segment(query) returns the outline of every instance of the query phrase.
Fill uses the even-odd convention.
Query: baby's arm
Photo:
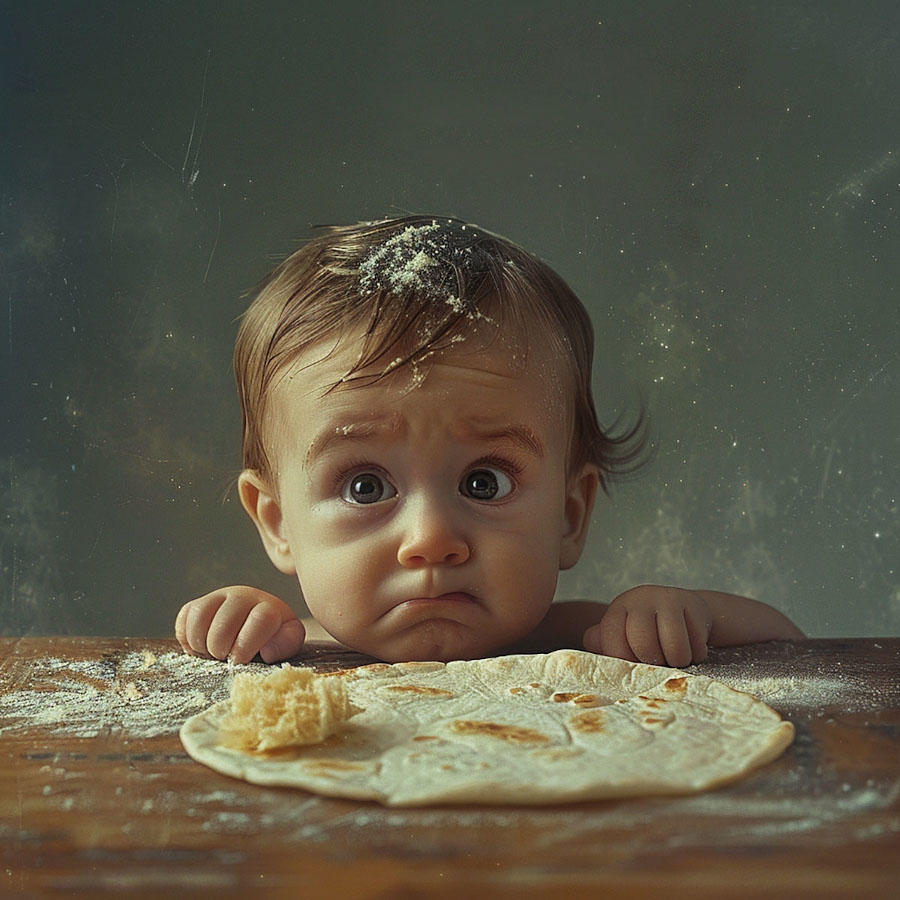
[[[287,604],[269,593],[248,586],[233,586],[217,590],[185,604],[178,613],[175,625],[175,635],[184,650],[192,655],[222,659],[227,658],[238,664],[249,662],[258,652],[267,664],[286,659],[299,653],[304,643],[307,630]]]
[[[708,646],[721,647],[775,640],[803,639],[805,635],[785,616],[773,608],[752,599],[713,591],[696,591],[653,585],[643,585],[627,591],[615,598],[609,605],[582,601],[554,604],[544,623],[554,633],[551,639],[559,646],[582,646],[589,651],[632,661],[681,667],[706,659]]]

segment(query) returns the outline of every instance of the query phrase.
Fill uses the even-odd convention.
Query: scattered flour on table
[[[884,683],[874,683],[857,670],[845,672],[839,660],[816,671],[803,670],[800,675],[789,661],[767,661],[757,666],[752,657],[712,667],[692,666],[685,670],[691,673],[706,675],[733,688],[754,695],[780,712],[790,714],[794,712],[821,716],[838,710],[843,713],[870,712],[900,704],[900,683],[894,680]]]
[[[837,676],[825,675],[815,677],[732,675],[717,673],[716,679],[736,689],[752,694],[767,703],[776,703],[788,707],[820,708],[839,703],[846,709],[845,702],[850,700],[852,706],[859,707],[861,701],[865,708],[876,708],[881,705],[874,697],[870,703],[865,703],[866,685]]]
[[[473,829],[514,835],[524,828],[534,832],[535,849],[553,850],[560,861],[569,853],[577,856],[589,842],[626,845],[633,851],[639,848],[770,846],[773,842],[800,845],[811,841],[817,846],[841,845],[900,832],[900,815],[873,822],[871,818],[894,806],[900,794],[900,782],[835,785],[825,780],[810,794],[801,794],[799,781],[788,774],[763,794],[714,791],[695,796],[634,799],[555,809],[497,810],[429,809],[389,810],[370,804],[349,808],[347,802],[315,797],[302,801],[269,791],[230,799],[213,795],[195,797],[187,815],[203,817],[203,830],[214,833],[257,832],[260,828],[275,829],[283,840],[344,846],[376,844],[383,852],[408,850],[410,835],[414,833],[419,851],[436,855],[468,851]]]
[[[177,732],[186,717],[228,696],[234,672],[241,669],[265,668],[259,664],[238,667],[224,662],[188,656],[179,652],[170,652],[157,656],[146,650],[132,652],[118,658],[109,657],[96,660],[64,660],[52,657],[35,660],[28,688],[0,695],[0,735],[37,727],[47,728],[52,733],[87,738],[109,731],[123,731],[138,739]]]

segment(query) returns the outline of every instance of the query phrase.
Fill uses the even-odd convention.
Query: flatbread
[[[345,679],[350,702],[362,710],[322,743],[256,754],[226,746],[222,725],[231,708],[226,699],[186,721],[179,735],[191,757],[219,772],[257,784],[295,787],[325,795],[378,801],[387,806],[418,806],[432,804],[546,804],[640,795],[693,793],[731,782],[780,755],[793,740],[795,728],[759,699],[700,675],[566,649],[548,654],[520,655],[469,661],[375,664],[345,671],[336,676]]]

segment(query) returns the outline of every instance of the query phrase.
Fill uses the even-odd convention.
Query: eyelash
[[[496,467],[515,479],[524,472],[524,465],[511,455],[503,456],[496,454],[489,454],[477,460],[466,469],[467,473],[482,467]],[[360,458],[351,461],[336,472],[331,489],[333,493],[344,485],[348,478],[355,473],[366,471],[372,471],[386,478],[386,475],[381,467]]]
[[[373,471],[379,474],[383,473],[381,467],[372,464],[362,458],[358,458],[353,460],[336,472],[331,489],[332,494],[340,489],[352,474],[364,471]]]
[[[481,467],[490,466],[498,468],[502,470],[507,474],[511,476],[519,476],[524,470],[524,465],[516,459],[511,456],[501,456],[494,454],[490,454],[474,462],[466,471],[476,470]]]

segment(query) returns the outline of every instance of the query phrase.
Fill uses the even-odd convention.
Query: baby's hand
[[[584,633],[583,642],[586,650],[635,662],[682,667],[703,661],[707,655],[707,642],[712,625],[712,613],[706,601],[695,592],[679,588],[650,585],[644,585],[628,590],[612,601],[599,623],[588,628]]]
[[[248,586],[232,586],[215,591],[185,604],[178,613],[175,625],[175,636],[186,653],[209,658],[228,659],[237,664],[247,663],[259,652],[265,662],[270,663],[286,659],[298,653],[302,647],[305,639],[305,628],[287,604],[269,593]]]

